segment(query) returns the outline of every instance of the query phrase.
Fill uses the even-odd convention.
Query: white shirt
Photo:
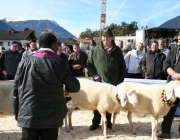
[[[133,49],[133,50],[130,51],[125,55],[124,60],[125,58],[126,68],[128,71],[126,72],[130,73],[134,73],[134,74],[138,73],[142,73],[142,70],[137,68],[137,65],[141,63],[142,63],[142,59],[144,55],[145,54],[141,51],[138,51]]]

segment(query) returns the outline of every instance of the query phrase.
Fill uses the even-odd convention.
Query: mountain
[[[24,31],[25,28],[29,28],[30,30],[34,30],[36,34],[36,37],[40,37],[39,36],[42,30],[46,28],[50,28],[50,29],[54,30],[57,36],[57,38],[74,38],[74,36],[69,32],[65,29],[59,25],[54,21],[48,20],[26,20],[20,21],[19,19],[11,18],[6,18],[2,20],[5,22],[15,30],[20,31]]]
[[[11,30],[13,28],[11,27],[2,20],[0,20],[0,30],[6,30],[4,31],[9,30]]]
[[[165,22],[158,27],[162,28],[180,28],[180,16],[178,16]]]

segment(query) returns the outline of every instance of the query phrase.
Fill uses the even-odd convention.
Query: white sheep
[[[120,85],[118,86],[114,86],[110,84],[97,82],[90,80],[86,78],[78,78],[78,79],[80,83],[80,88],[79,92],[75,93],[69,93],[73,100],[73,108],[77,107],[81,109],[90,110],[98,110],[102,117],[102,125],[104,137],[107,138],[107,126],[106,128],[107,121],[106,116],[106,112],[113,113],[114,113],[113,118],[113,122],[112,131],[115,131],[115,120],[116,116],[119,112],[121,109],[120,99],[123,98],[124,100],[128,100],[134,107],[136,105],[138,101],[137,99],[136,92],[130,88],[126,86],[126,87]],[[70,123],[69,124],[71,129],[72,129],[71,116],[68,118],[70,119]],[[65,126],[66,130],[68,130],[67,126]],[[67,124],[66,120],[65,123],[66,124]]]
[[[151,140],[157,140],[156,132],[157,130],[158,120],[158,116],[161,115],[166,115],[170,109],[170,106],[171,108],[172,104],[165,104],[163,100],[162,102],[162,96],[163,96],[173,103],[176,99],[178,96],[180,99],[180,81],[172,81],[167,84],[163,86],[161,85],[149,85],[137,83],[125,82],[120,85],[126,87],[129,87],[135,90],[137,94],[138,98],[138,103],[136,107],[135,107],[128,103],[123,105],[123,100],[120,102],[122,102],[123,110],[125,110],[131,112],[145,113],[149,113],[151,116],[152,133]],[[163,90],[166,95],[162,95],[163,92]],[[131,119],[131,115],[129,117],[130,121]]]
[[[13,110],[13,81],[0,81],[0,115],[8,115],[10,116],[14,115]]]

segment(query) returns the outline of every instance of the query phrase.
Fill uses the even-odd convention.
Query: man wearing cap
[[[92,51],[92,53],[87,62],[87,68],[90,75],[91,76],[92,76],[95,81],[101,82],[105,82],[116,86],[117,85],[122,82],[123,82],[126,74],[126,67],[123,55],[121,49],[120,50],[118,46],[116,46],[113,40],[113,34],[110,28],[108,28],[104,30],[102,34],[102,40],[101,44],[96,46]],[[90,126],[90,130],[93,131],[97,129],[100,123],[101,117],[100,113],[96,110],[94,112],[94,117],[92,121],[92,125]],[[108,111],[106,115],[107,121],[107,126],[108,128],[112,128],[111,118],[111,114],[109,114]]]
[[[22,54],[18,52],[18,42],[14,40],[10,42],[10,48],[2,53],[1,57],[0,58],[0,66],[3,71],[3,80],[13,80],[16,72],[17,68],[18,65],[21,60]]]
[[[33,54],[38,50],[37,45],[36,39],[32,39],[29,43],[30,48],[26,51],[23,53],[22,60],[23,60]]]
[[[177,46],[171,49],[167,55],[166,59],[164,60],[163,67],[164,71],[168,74],[167,81],[168,82],[174,80],[180,80],[180,58],[179,60],[180,54],[180,31],[178,34],[178,42]],[[158,133],[158,138],[171,138],[171,132],[170,134],[171,128],[171,127],[174,117],[175,112],[179,103],[180,103],[180,99],[178,97],[174,103],[174,106],[170,108],[170,109],[167,115],[165,116],[164,117],[162,123],[161,122],[162,131],[159,135]],[[177,129],[178,131],[178,128]]]

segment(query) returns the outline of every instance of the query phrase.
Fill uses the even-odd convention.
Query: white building
[[[0,31],[0,46],[6,47],[4,48],[7,49],[9,48],[9,45],[11,40],[15,40],[21,42],[22,44],[22,45],[27,42],[30,42],[28,41],[35,38],[35,37],[33,33],[33,31],[15,31],[11,30],[13,31]]]

